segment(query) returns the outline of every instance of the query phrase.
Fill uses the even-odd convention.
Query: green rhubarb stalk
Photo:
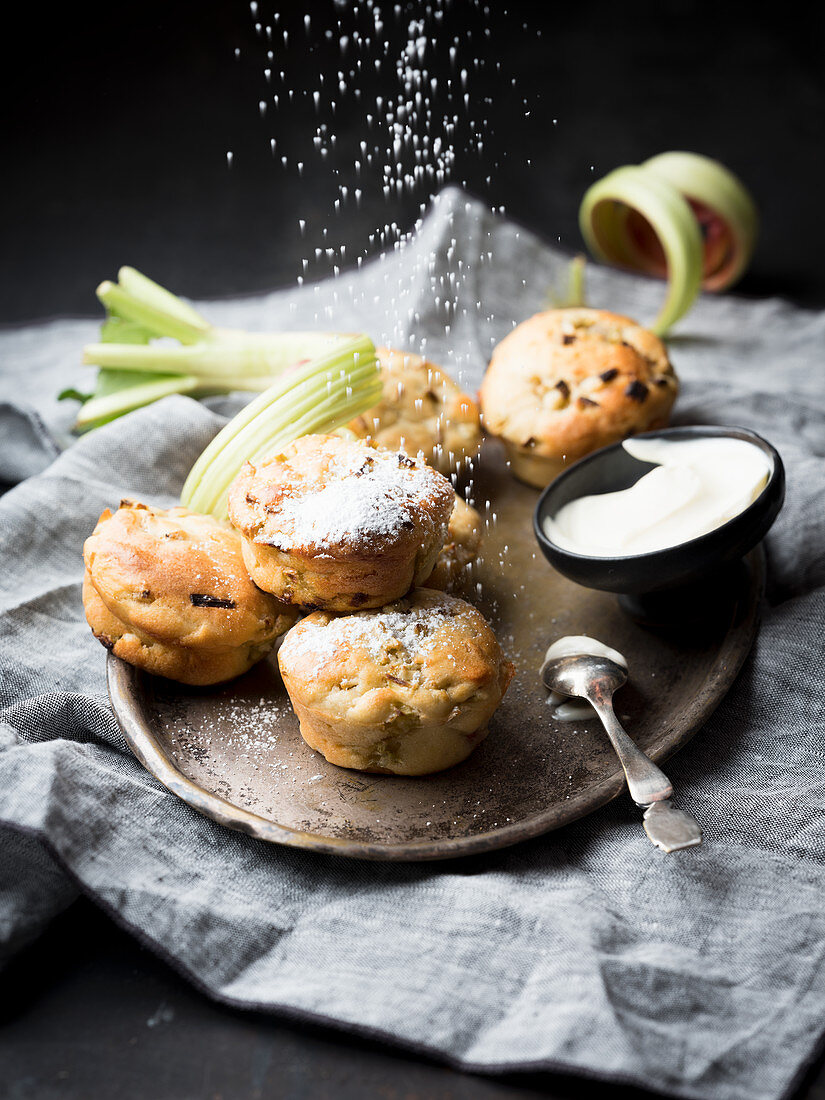
[[[271,378],[301,359],[310,359],[333,349],[349,338],[342,334],[322,332],[293,332],[265,334],[213,329],[209,338],[186,346],[163,344],[159,345],[107,342],[86,345],[83,350],[83,363],[137,372],[158,371],[173,374],[196,374],[236,382],[235,388],[242,389],[247,378],[266,376]]]
[[[366,337],[359,337],[296,369],[277,381],[228,423],[201,455],[188,476],[181,495],[181,503],[191,510],[226,519],[228,489],[246,461],[259,462],[302,435],[332,432],[377,403],[382,391],[373,343]]]
[[[96,291],[107,312],[99,342],[84,346],[83,362],[100,368],[93,393],[87,396],[69,388],[60,397],[84,401],[75,424],[77,430],[88,430],[167,395],[178,393],[194,396],[241,391],[261,392],[294,365],[333,353],[355,335],[330,332],[253,333],[213,326],[191,306],[132,267],[121,267],[117,282],[104,281]]]
[[[726,229],[730,237],[728,250],[714,264],[706,251],[704,260],[703,287],[708,290],[719,290],[728,288],[742,276],[753,254],[758,233],[758,212],[753,198],[738,178],[719,162],[699,154],[680,151],[674,151],[657,155],[644,162],[642,168],[646,171],[657,175],[674,185],[689,202],[699,203],[712,213]]]
[[[125,412],[146,406],[161,398],[175,394],[193,394],[198,388],[201,381],[192,376],[168,375],[158,375],[151,378],[147,376],[139,385],[125,386],[109,393],[93,395],[85,401],[78,414],[75,426],[77,431],[84,432],[103,425],[117,418]]]
[[[586,305],[585,273],[586,259],[584,255],[577,255],[569,261],[566,271],[566,287],[561,291],[553,287],[548,294],[549,304],[554,308],[582,307]]]
[[[702,278],[702,240],[698,224],[686,199],[669,181],[639,166],[626,166],[615,170],[589,188],[583,199],[579,214],[581,232],[590,250],[597,258],[632,269],[639,269],[639,259],[631,239],[625,231],[627,210],[637,210],[650,224],[659,240],[666,260],[668,281],[665,300],[658,315],[648,327],[659,335],[666,333],[689,309],[698,294]]]
[[[100,373],[108,379],[115,376],[133,382],[119,387],[106,387],[107,391],[88,396],[77,393],[66,392],[65,397],[73,397],[84,402],[78,414],[75,426],[77,431],[86,432],[117,418],[125,413],[149,404],[166,396],[181,394],[199,398],[212,395],[219,395],[227,392],[225,378],[200,377],[191,375],[140,375],[124,372],[108,370]],[[245,380],[243,389],[252,392],[262,392],[272,384],[269,377]],[[141,379],[135,385],[134,379]]]
[[[194,322],[167,308],[161,308],[157,303],[157,297],[154,293],[144,295],[126,290],[117,283],[105,281],[98,286],[96,293],[99,299],[109,312],[121,318],[136,322],[147,329],[152,335],[172,337],[185,344],[193,344],[207,336],[211,328],[208,322],[203,319]]]
[[[661,336],[689,310],[701,288],[714,291],[725,289],[741,277],[753,253],[758,229],[758,213],[753,199],[736,176],[718,162],[702,155],[674,150],[651,158],[640,165],[619,167],[590,187],[583,197],[579,215],[582,234],[591,252],[598,258],[632,270],[667,276],[668,286],[665,303],[650,328]]]
[[[148,305],[154,305],[157,309],[192,325],[209,328],[209,324],[193,307],[134,268],[127,266],[119,268],[118,279],[121,288],[134,297],[141,299]]]

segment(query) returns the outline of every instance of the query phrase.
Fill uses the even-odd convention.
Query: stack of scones
[[[488,723],[514,674],[485,618],[466,601],[440,590],[454,585],[476,554],[482,532],[478,514],[457,497],[449,481],[420,452],[446,470],[477,450],[480,440],[478,408],[442,371],[418,357],[380,350],[385,393],[383,403],[352,425],[352,439],[334,435],[303,436],[262,463],[244,465],[229,492],[229,524],[179,508],[160,510],[125,500],[114,514],[106,510],[85,545],[84,607],[94,634],[119,657],[151,672],[191,684],[215,684],[243,673],[284,635],[278,656],[280,670],[306,742],[334,764],[371,772],[417,775],[439,771],[463,760],[486,735]]]

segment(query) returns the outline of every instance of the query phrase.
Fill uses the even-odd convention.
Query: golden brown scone
[[[448,481],[420,459],[383,449],[368,441],[320,435],[301,437],[279,454],[255,466],[247,464],[229,488],[229,519],[242,534],[244,560],[254,582],[283,601],[304,607],[343,611],[380,606],[400,596],[429,575],[444,541],[455,495]]]
[[[433,571],[423,584],[427,588],[446,590],[460,587],[467,574],[467,566],[476,559],[482,536],[482,519],[478,512],[464,501],[460,496],[456,495],[454,507],[449,522],[446,540],[439,554]]]
[[[601,310],[570,307],[538,313],[518,326],[496,346],[479,394],[485,428],[505,442],[514,475],[534,486],[544,487],[567,466],[594,450],[634,434],[666,426],[679,384],[661,340],[626,317]]]
[[[462,391],[442,369],[418,355],[381,347],[376,352],[383,382],[383,397],[379,404],[347,425],[358,438],[371,438],[381,446],[415,455],[421,452],[428,463],[447,476],[457,469],[465,459],[477,454],[481,441],[481,433],[478,407],[471,397]]]
[[[85,576],[83,598],[87,619],[96,637],[119,657],[148,671],[189,684],[202,685],[224,681],[241,674],[262,658],[297,617],[295,612],[255,586],[244,567],[240,536],[232,529],[209,516],[192,513],[183,508],[160,509],[125,500],[113,515],[107,508],[84,545]]]
[[[416,589],[405,599],[383,608],[335,618],[324,612],[314,612],[289,631],[278,654],[281,672],[306,742],[336,765],[372,772],[417,775],[443,770],[465,759],[487,734],[487,725],[514,675],[512,663],[502,656],[498,642],[482,615],[467,602],[429,589]]]

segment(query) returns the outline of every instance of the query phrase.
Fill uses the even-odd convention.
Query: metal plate
[[[729,688],[750,649],[756,630],[764,569],[761,549],[751,554],[742,591],[730,614],[689,637],[684,632],[654,633],[637,626],[621,612],[615,596],[579,587],[557,575],[540,554],[530,526],[537,493],[511,479],[498,446],[487,440],[471,493],[488,522],[483,551],[468,595],[488,617],[518,672],[485,740],[467,761],[445,772],[418,778],[369,775],[332,766],[302,741],[273,656],[233,683],[208,689],[191,688],[145,674],[109,655],[108,687],[115,714],[136,756],[165,786],[196,809],[223,824],[269,841],[356,858],[395,860],[444,859],[499,848],[562,826],[606,803],[621,791],[624,778],[608,742],[597,723],[554,723],[537,673],[548,643],[565,634],[589,634],[626,654],[632,680],[616,697],[616,710],[639,745],[656,761],[663,760],[697,733]]]

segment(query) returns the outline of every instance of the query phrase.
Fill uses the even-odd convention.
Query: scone
[[[519,325],[496,346],[479,393],[485,429],[504,440],[514,475],[534,486],[544,487],[567,466],[594,450],[634,434],[666,426],[679,386],[662,340],[626,317],[601,310],[570,308],[541,312]]]
[[[477,454],[481,441],[478,407],[471,397],[462,391],[442,369],[418,355],[381,347],[376,352],[383,383],[383,398],[379,404],[350,423],[348,427],[360,438],[371,438],[381,446],[415,455],[421,452],[428,463],[447,476],[457,469],[465,459]]]
[[[478,512],[464,501],[460,496],[456,495],[454,507],[449,521],[446,540],[438,556],[432,573],[422,582],[425,587],[442,590],[449,590],[460,587],[467,576],[467,567],[477,558],[482,536],[482,519]]]
[[[270,651],[278,637],[293,624],[298,614],[255,586],[244,565],[239,534],[211,517],[192,513],[183,508],[160,509],[125,500],[113,515],[107,508],[84,545],[85,576],[82,596],[86,617],[97,639],[117,656],[150,672],[192,685],[214,684],[239,676]]]
[[[488,722],[504,695],[513,674],[513,665],[503,657],[496,639],[482,615],[465,601],[428,589],[416,589],[409,597],[383,608],[340,617],[317,611],[302,620],[288,633],[279,652],[280,669],[305,741],[333,764],[370,772],[417,775],[443,770],[465,759],[486,735]]]
[[[229,489],[229,517],[243,537],[243,559],[255,583],[285,602],[306,608],[342,611],[380,606],[403,595],[429,574],[444,543],[455,492],[445,478],[420,459],[379,448],[368,441],[318,435],[301,437],[275,456],[253,467],[248,462]]]

